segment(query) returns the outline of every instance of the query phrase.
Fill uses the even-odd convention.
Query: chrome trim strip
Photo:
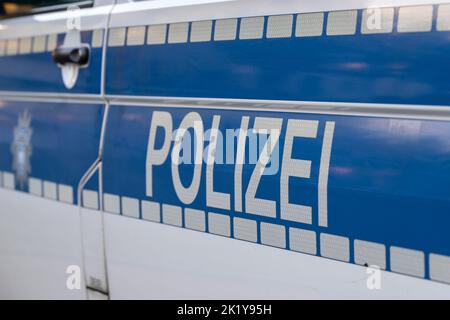
[[[101,73],[100,94],[103,98],[105,96],[106,74],[107,49],[108,49],[107,41],[108,41],[109,30],[108,26],[110,22],[111,13],[114,7],[115,6],[111,6],[108,14],[106,26],[103,30],[103,35],[102,52]]]
[[[250,110],[257,111],[272,111],[340,115],[365,116],[391,118],[425,119],[432,120],[450,120],[450,106],[410,105],[388,104],[352,103],[330,102],[294,101],[272,100],[240,99],[193,98],[183,97],[178,98],[170,97],[146,97],[107,95],[106,97],[111,105],[155,106],[170,107],[186,107],[188,108],[201,107],[212,109]]]
[[[301,101],[279,100],[244,99],[212,98],[175,97],[155,96],[142,96],[106,95],[76,94],[63,93],[5,92],[0,91],[0,101],[50,102],[59,103],[102,104],[138,106],[147,107],[151,106],[197,108],[243,110],[306,113],[337,115],[364,116],[390,118],[400,118],[434,120],[450,120],[450,106],[416,105],[358,103]]]
[[[73,18],[73,13],[67,10],[45,13],[9,19],[0,21],[0,39],[15,39],[19,38],[60,33],[66,33],[68,30],[67,21]],[[81,9],[80,20],[80,25],[81,31],[85,31],[103,28],[107,27],[109,15],[114,5],[104,5],[102,6],[97,6]]]
[[[72,102],[76,103],[89,104],[105,104],[105,99],[101,95],[95,94],[54,93],[28,92],[20,92],[0,91],[0,101],[15,101],[44,102],[65,103]]]

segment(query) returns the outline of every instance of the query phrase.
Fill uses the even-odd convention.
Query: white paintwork
[[[28,299],[84,299],[86,294],[83,282],[81,290],[67,290],[66,285],[67,275],[66,270],[69,265],[82,265],[80,228],[79,227],[79,212],[75,206],[15,191],[0,189],[0,283],[0,299],[13,299],[17,298]]]
[[[68,30],[67,22],[74,16],[69,12],[65,10],[54,12],[3,20],[0,21],[0,39],[10,39],[59,33],[66,33]],[[86,30],[101,29],[107,27],[108,15],[112,8],[111,4],[110,5],[96,6],[90,8],[81,9],[80,22],[80,30]]]
[[[171,226],[108,214],[105,218],[105,236],[107,244],[106,252],[111,299],[147,298],[152,299],[272,299],[280,298],[293,299],[333,298],[378,299],[405,298],[446,299],[450,298],[450,286],[443,284],[387,272],[381,271],[382,290],[368,290],[366,286],[367,275],[364,267],[247,242]]]
[[[317,12],[356,9],[362,9],[374,7],[411,6],[416,5],[448,3],[448,0],[343,0],[339,1],[321,0],[317,0],[313,1],[309,0],[256,0],[155,0],[149,1],[129,2],[123,3],[119,2],[113,9],[111,17],[110,26],[116,27],[155,24],[205,20],[214,19],[223,19],[237,17],[243,17],[297,13]]]
[[[376,299],[401,298],[450,298],[450,286],[431,281],[418,279],[388,272],[382,272],[382,290],[367,290],[366,285],[367,276],[363,267],[241,241],[190,230],[134,219],[128,219],[117,215],[105,214],[106,250],[110,291],[110,298],[194,298],[215,299],[228,298],[232,299],[249,298],[255,299],[270,298],[372,298]],[[14,191],[0,189],[0,201],[5,209],[0,212],[0,298],[86,298],[86,290],[67,290],[65,286],[67,276],[65,272],[68,265],[82,265],[78,207]],[[83,209],[84,235],[92,239],[102,235],[95,230],[99,225],[101,214],[95,211]],[[107,298],[90,291],[89,298]],[[87,258],[96,251],[94,246],[88,251]],[[91,241],[84,241],[88,246]]]

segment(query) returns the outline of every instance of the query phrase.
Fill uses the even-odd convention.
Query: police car
[[[0,298],[70,298],[81,299],[156,298],[450,298],[450,62],[450,2],[434,0],[155,0],[151,1],[99,0],[91,1],[14,1],[2,3],[0,29]]]

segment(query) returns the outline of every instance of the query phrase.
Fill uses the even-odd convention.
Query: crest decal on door
[[[16,181],[17,184],[20,189],[24,189],[27,185],[28,181],[28,177],[31,172],[31,167],[30,158],[32,154],[31,138],[33,131],[31,127],[31,116],[27,109],[19,116],[17,125],[14,129],[14,138],[13,142],[11,146],[11,152],[13,157],[13,161],[12,168],[15,173]]]

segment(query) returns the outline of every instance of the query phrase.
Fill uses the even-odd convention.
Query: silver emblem
[[[24,189],[27,184],[28,180],[28,176],[31,172],[31,167],[30,158],[32,153],[31,138],[33,130],[30,126],[31,122],[31,115],[26,109],[19,117],[17,126],[14,129],[14,138],[13,142],[11,146],[11,150],[13,157],[13,164],[12,168],[15,173],[16,180],[18,184],[20,189]]]

